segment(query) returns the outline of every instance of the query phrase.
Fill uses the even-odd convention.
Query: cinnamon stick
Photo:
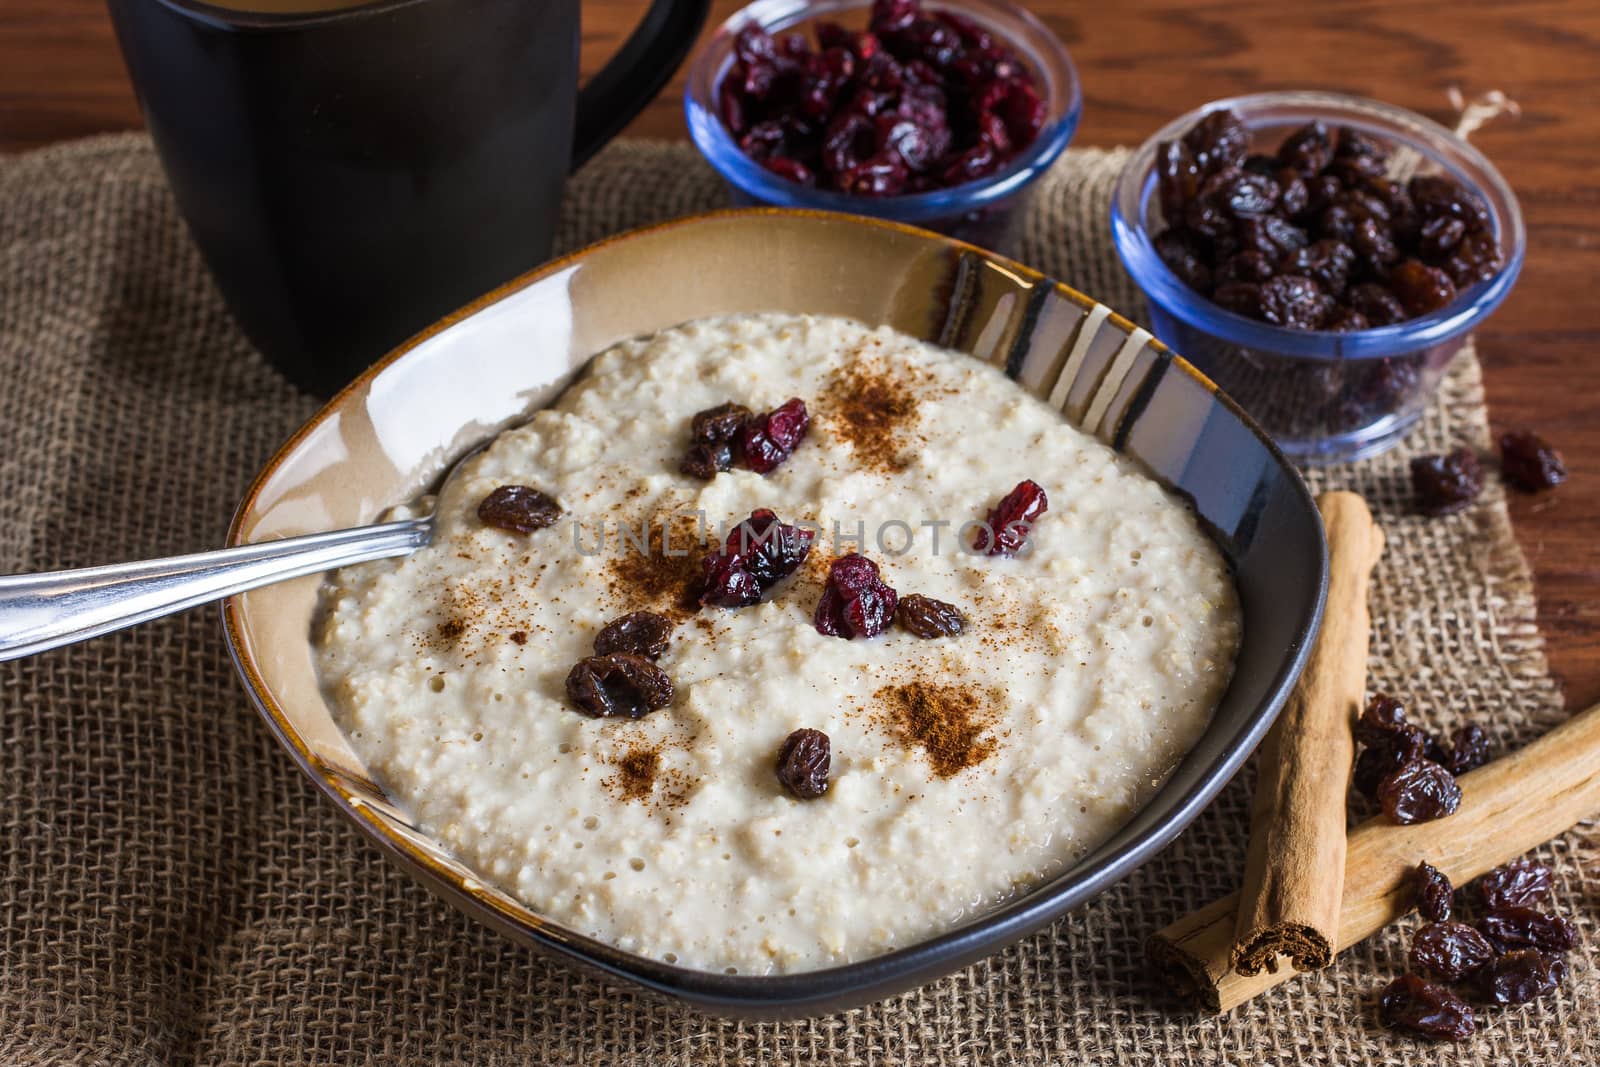
[[[1595,705],[1520,750],[1460,777],[1463,798],[1457,813],[1440,821],[1398,826],[1380,815],[1359,825],[1349,835],[1336,945],[1340,950],[1358,943],[1408,912],[1413,905],[1413,871],[1424,858],[1458,885],[1520,856],[1600,811],[1600,705]],[[1212,1012],[1225,1012],[1300,973],[1288,968],[1247,977],[1231,970],[1230,956],[1240,896],[1235,894],[1196,911],[1155,934],[1146,947],[1151,960]]]
[[[1384,537],[1360,495],[1340,491],[1321,494],[1317,501],[1326,532],[1329,560],[1328,595],[1320,633],[1297,685],[1260,749],[1258,780],[1253,798],[1249,846],[1231,956],[1232,966],[1245,976],[1278,969],[1278,957],[1286,954],[1301,971],[1325,967],[1332,961],[1338,927],[1346,852],[1346,801],[1354,752],[1352,728],[1363,702],[1370,627],[1367,599],[1371,573],[1383,549]]]

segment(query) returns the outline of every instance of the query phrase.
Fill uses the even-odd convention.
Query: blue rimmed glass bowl
[[[809,208],[860,214],[919,226],[1004,252],[1015,251],[1015,222],[1034,182],[1047,171],[1072,139],[1082,112],[1082,96],[1076,71],[1064,46],[1032,13],[1005,0],[963,0],[959,3],[926,0],[926,10],[951,10],[974,20],[1009,45],[1030,70],[1049,111],[1036,140],[1003,167],[988,177],[946,189],[882,198],[870,198],[808,187],[776,175],[744,154],[719,117],[716,90],[733,62],[735,38],[752,23],[773,34],[806,29],[819,20],[833,20],[864,29],[870,4],[864,0],[758,0],[732,15],[715,33],[689,67],[685,96],[686,118],[693,143],[725,181],[736,205]]]
[[[1136,150],[1119,179],[1112,201],[1112,233],[1123,263],[1146,296],[1156,336],[1197,365],[1255,417],[1291,458],[1310,463],[1341,462],[1375,454],[1395,444],[1421,415],[1447,366],[1467,337],[1506,297],[1520,272],[1527,240],[1517,200],[1502,176],[1482,154],[1447,129],[1413,112],[1368,99],[1321,92],[1272,92],[1216,101],[1175,119]],[[1164,229],[1154,170],[1158,144],[1180,137],[1207,113],[1231,108],[1251,133],[1250,151],[1272,152],[1290,131],[1314,119],[1367,132],[1394,146],[1396,163],[1418,174],[1443,173],[1475,192],[1487,207],[1503,265],[1494,276],[1465,289],[1445,308],[1403,323],[1347,333],[1288,330],[1231,313],[1185,285],[1157,254],[1151,239]]]

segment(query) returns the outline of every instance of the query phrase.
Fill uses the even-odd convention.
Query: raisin
[[[1531,949],[1519,949],[1502,955],[1477,972],[1475,985],[1480,998],[1497,1005],[1512,1005],[1525,1003],[1552,992],[1564,981],[1567,971],[1565,959],[1559,955]]]
[[[1369,799],[1377,800],[1380,787],[1388,777],[1407,763],[1424,758],[1428,740],[1424,732],[1413,726],[1404,726],[1392,732],[1388,738],[1366,746],[1356,760],[1352,780],[1357,791]]]
[[[1360,313],[1375,326],[1391,325],[1406,320],[1405,308],[1395,296],[1376,283],[1366,282],[1352,287],[1348,296],[1348,304],[1354,310]]]
[[[1571,949],[1576,942],[1576,931],[1572,924],[1562,916],[1543,912],[1527,906],[1502,906],[1491,910],[1479,920],[1478,926],[1482,933],[1504,949],[1533,948],[1545,951],[1562,952]]]
[[[1392,270],[1389,276],[1390,287],[1410,315],[1419,316],[1444,307],[1456,298],[1456,290],[1454,283],[1446,272],[1438,268],[1429,266],[1417,259],[1407,259]]]
[[[636,719],[670,704],[674,693],[673,684],[666,674],[644,657],[625,653],[586,657],[573,667],[566,680],[568,698],[584,713],[593,717],[624,717]]]
[[[1430,454],[1413,458],[1410,465],[1411,481],[1419,510],[1426,515],[1436,517],[1458,512],[1470,505],[1482,489],[1483,473],[1476,454],[1464,446],[1444,455]]]
[[[1476,231],[1489,229],[1490,215],[1482,200],[1453,179],[1436,174],[1414,176],[1409,183],[1409,194],[1418,212],[1425,221],[1440,218],[1453,218],[1462,221],[1467,229]]]
[[[1153,245],[1161,259],[1186,286],[1203,294],[1209,294],[1213,287],[1213,273],[1205,258],[1202,239],[1191,231],[1179,227],[1175,227],[1164,231],[1154,239]]]
[[[1475,724],[1466,724],[1453,731],[1443,764],[1453,775],[1459,776],[1487,763],[1489,759],[1488,738],[1483,729]]]
[[[814,614],[814,626],[820,634],[848,638],[871,638],[883,632],[894,618],[898,597],[895,590],[882,581],[877,565],[866,557],[853,553],[831,562],[825,587]]]
[[[691,445],[679,464],[679,470],[684,474],[704,480],[711,480],[719,473],[731,469],[733,460],[733,451],[730,445],[723,443],[712,444],[704,443],[696,443]]]
[[[1422,225],[1420,234],[1419,253],[1425,260],[1436,262],[1445,258],[1459,245],[1466,232],[1466,224],[1459,219],[1449,216],[1438,216],[1430,219]]]
[[[503,485],[490,492],[477,507],[477,515],[486,525],[506,531],[527,534],[551,526],[559,519],[562,509],[554,498],[535,488],[519,485]]]
[[[1198,196],[1191,206],[1191,211],[1197,205],[1215,208],[1224,218],[1236,221],[1266,215],[1275,205],[1279,191],[1274,179],[1235,167],[1229,167],[1211,174],[1202,186]]]
[[[1543,901],[1550,893],[1553,877],[1549,868],[1535,862],[1523,860],[1507,864],[1483,876],[1478,885],[1479,892],[1486,907],[1492,910],[1514,907],[1526,907]]]
[[[768,473],[788,459],[809,428],[810,420],[804,402],[797,398],[792,398],[772,411],[746,419],[738,428],[737,435],[739,450],[738,459],[745,467],[759,474]]]
[[[1261,285],[1259,317],[1268,323],[1293,329],[1316,330],[1331,311],[1333,302],[1311,279],[1303,276],[1286,274],[1272,278]]]
[[[1217,287],[1212,296],[1213,300],[1224,309],[1256,320],[1261,317],[1261,287],[1258,283],[1242,282],[1231,282]]]
[[[696,595],[700,605],[736,608],[758,603],[764,592],[796,570],[807,557],[815,534],[814,530],[782,523],[771,509],[758,509],[730,532],[719,548],[703,557],[701,563],[701,583]]]
[[[1327,167],[1333,158],[1333,145],[1326,126],[1321,120],[1315,120],[1293,131],[1280,145],[1277,154],[1279,160],[1284,166],[1291,167],[1306,175],[1318,174]]]
[[[1431,923],[1444,923],[1451,919],[1454,889],[1449,880],[1442,872],[1426,862],[1420,862],[1416,870],[1416,906],[1420,914]]]
[[[1364,745],[1377,745],[1388,741],[1394,733],[1408,725],[1403,702],[1384,693],[1375,693],[1369,700],[1355,727],[1354,734],[1356,740]]]
[[[640,611],[627,614],[608,623],[597,635],[594,641],[594,650],[597,656],[606,656],[619,653],[633,654],[653,661],[660,657],[669,645],[673,625],[670,620],[654,612]]]
[[[1528,492],[1535,492],[1552,488],[1562,483],[1568,476],[1562,456],[1543,439],[1532,431],[1514,431],[1502,434],[1499,440],[1502,472],[1506,480],[1518,489]]]
[[[691,426],[691,440],[696,443],[711,444],[727,444],[734,440],[740,427],[752,416],[750,409],[736,403],[729,402],[697,413],[693,416]]]
[[[1460,805],[1461,791],[1453,776],[1444,768],[1429,760],[1413,758],[1383,780],[1378,789],[1378,799],[1385,815],[1395,823],[1405,825],[1435,820],[1453,814]]]
[[[1276,272],[1273,259],[1259,251],[1249,250],[1237,254],[1223,264],[1216,274],[1217,284],[1230,284],[1243,282],[1259,284],[1271,278]]]
[[[1361,313],[1343,305],[1335,308],[1328,318],[1324,321],[1322,328],[1327,331],[1342,332],[1349,332],[1368,329],[1371,325]],[[1366,421],[1368,417],[1363,410],[1352,425],[1357,425]]]
[[[1242,220],[1235,227],[1234,237],[1240,249],[1259,252],[1275,261],[1287,254],[1306,246],[1309,240],[1305,232],[1283,219],[1273,215]]]
[[[1278,205],[1282,215],[1292,218],[1302,215],[1309,207],[1311,195],[1308,185],[1298,172],[1291,168],[1281,168],[1273,174],[1280,190],[1278,201]]]
[[[1237,167],[1246,158],[1249,136],[1243,124],[1236,114],[1230,110],[1223,109],[1210,112],[1200,119],[1183,137],[1183,143],[1188,147],[1201,171],[1213,172],[1229,167]]]
[[[1469,232],[1440,265],[1449,274],[1457,287],[1461,289],[1493,277],[1499,270],[1502,264],[1499,248],[1491,234],[1484,232]]]
[[[1158,178],[1159,200],[1164,217],[1170,220],[1180,218],[1187,204],[1195,197],[1199,185],[1200,169],[1189,147],[1181,140],[1159,144],[1157,151],[1156,171]]]
[[[1474,1016],[1470,1006],[1447,988],[1426,981],[1413,974],[1405,974],[1394,980],[1382,991],[1379,1001],[1379,1019],[1385,1027],[1404,1030],[1435,1040],[1461,1041],[1472,1035],[1476,1028]]]
[[[1352,246],[1369,273],[1379,276],[1391,264],[1399,259],[1400,253],[1394,239],[1392,228],[1371,217],[1357,222],[1352,239]]]
[[[1326,293],[1336,296],[1344,293],[1357,256],[1351,247],[1338,241],[1323,239],[1302,248],[1291,251],[1285,255],[1278,267],[1284,273],[1310,277]]]
[[[804,728],[793,731],[786,739],[780,749],[777,761],[777,777],[784,787],[797,798],[805,800],[821,797],[828,790],[831,759],[830,738],[824,733],[814,729]]]
[[[978,531],[974,546],[977,551],[991,555],[1014,556],[1029,543],[1032,523],[1048,511],[1048,499],[1043,489],[1032,480],[1023,480],[989,512],[983,528]]]
[[[901,627],[922,638],[934,638],[959,635],[963,631],[965,620],[960,610],[952,604],[918,594],[911,594],[899,599],[895,614],[896,620]]]
[[[1462,922],[1437,921],[1422,926],[1413,937],[1409,958],[1411,968],[1429,978],[1448,983],[1457,983],[1470,976],[1496,956],[1496,949],[1479,931]]]

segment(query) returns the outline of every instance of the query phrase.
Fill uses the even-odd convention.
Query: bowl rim
[[[1076,867],[955,927],[891,952],[828,968],[775,975],[731,975],[671,965],[576,933],[520,903],[498,900],[479,879],[462,877],[389,828],[336,776],[323,771],[257,668],[246,641],[241,596],[224,599],[220,611],[230,657],[256,709],[299,768],[328,800],[412,877],[462,911],[517,939],[629,984],[712,1011],[745,1018],[778,1018],[821,1014],[878,1000],[926,983],[987,956],[1036,931],[1130,875],[1178,836],[1230,781],[1273,724],[1304,667],[1322,623],[1329,577],[1326,539],[1320,521],[1314,524],[1319,547],[1317,586],[1311,613],[1291,638],[1288,653],[1248,728],[1165,812],[1142,838],[1096,864],[1086,876],[1051,890],[1050,884]],[[719,221],[781,217],[841,223],[915,237],[990,262],[1087,310],[1102,304],[1039,271],[959,239],[889,220],[824,211],[760,206],[717,210],[675,218],[607,237],[521,274],[428,326],[371,365],[308,418],[268,459],[248,487],[230,523],[225,544],[235,547],[269,480],[307,437],[340,412],[346,401],[427,340],[534,283],[567,270],[596,252],[638,238]],[[1152,336],[1147,343],[1230,412],[1285,473],[1301,504],[1317,515],[1315,502],[1300,472],[1246,412],[1203,373]],[[1107,320],[1126,332],[1140,328],[1109,308]]]
[[[1005,201],[1045,173],[1072,140],[1083,111],[1082,85],[1066,45],[1031,11],[1008,0],[934,0],[928,5],[933,11],[949,7],[998,32],[985,17],[994,10],[1023,23],[1035,40],[1020,42],[1007,33],[1005,38],[1041,68],[1049,87],[1059,90],[1045,97],[1053,105],[1058,94],[1061,107],[1052,106],[1050,120],[1026,149],[991,175],[944,189],[879,198],[869,198],[803,186],[772,173],[746,156],[725,128],[716,107],[716,88],[728,63],[722,53],[741,29],[752,23],[776,30],[843,11],[864,10],[871,0],[753,0],[720,24],[688,65],[683,98],[685,115],[692,142],[721,177],[745,195],[766,204],[874,215],[904,222],[926,221],[956,215]]]
[[[1362,96],[1315,90],[1284,90],[1239,95],[1210,101],[1169,121],[1134,150],[1112,188],[1111,211],[1113,242],[1125,268],[1151,302],[1195,329],[1227,342],[1267,354],[1313,359],[1381,359],[1444,343],[1476,326],[1500,305],[1515,285],[1526,254],[1526,228],[1518,200],[1504,176],[1480,150],[1439,123],[1406,108]],[[1224,109],[1234,109],[1249,128],[1248,111],[1274,105],[1316,110],[1326,122],[1382,122],[1381,135],[1394,140],[1404,135],[1403,144],[1442,168],[1485,201],[1497,233],[1510,249],[1505,262],[1494,276],[1462,290],[1446,307],[1401,323],[1349,332],[1293,330],[1254,320],[1221,307],[1184,284],[1156,252],[1141,214],[1158,144],[1181,135],[1207,114]],[[1482,176],[1482,183],[1470,174],[1468,168]]]

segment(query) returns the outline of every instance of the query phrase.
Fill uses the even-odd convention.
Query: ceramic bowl
[[[760,311],[833,314],[893,327],[993,364],[1062,411],[1063,417],[1140,462],[1193,503],[1235,569],[1245,628],[1235,676],[1203,738],[1141,812],[1091,856],[1018,898],[930,940],[847,966],[791,975],[743,976],[695,971],[630,954],[548,921],[447,854],[382,793],[340,732],[318,683],[310,637],[320,577],[290,581],[233,598],[223,606],[227,639],[248,692],[291,757],[348,818],[418,880],[458,908],[538,950],[715,1012],[752,1018],[834,1012],[928,982],[1033,932],[1128,874],[1174,837],[1228,780],[1265,732],[1298,675],[1321,617],[1327,560],[1319,517],[1302,481],[1265,435],[1204,377],[1127,319],[1033,271],[959,242],[898,224],[824,213],[753,209],[680,220],[615,238],[527,274],[444,320],[364,373],[290,439],[254,481],[233,522],[228,542],[238,544],[365,523],[425,488],[459,453],[553,399],[591,356],[619,341],[703,316]]]

